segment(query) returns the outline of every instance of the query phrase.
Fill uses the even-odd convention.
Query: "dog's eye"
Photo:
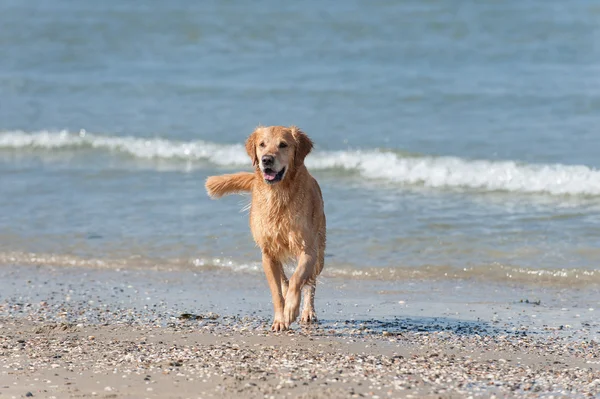
[[[262,141],[259,145],[259,147],[264,148],[265,147],[265,143],[263,142]]]
[[[283,142],[281,143],[280,143],[278,147],[281,148],[285,148],[289,146],[285,143]]]

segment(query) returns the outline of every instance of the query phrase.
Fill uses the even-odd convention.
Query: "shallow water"
[[[6,1],[0,4],[0,254],[1,264],[52,264],[111,265],[188,270],[211,267],[259,271],[259,254],[250,237],[244,208],[247,196],[209,201],[202,185],[207,175],[249,169],[242,142],[257,124],[298,124],[318,145],[306,162],[323,187],[328,221],[327,274],[384,280],[476,278],[486,281],[516,281],[526,284],[586,285],[600,283],[600,138],[595,130],[600,120],[600,86],[596,78],[600,59],[600,8],[593,2],[553,3],[531,1],[454,5],[444,2],[345,2],[336,6],[310,2],[284,5],[265,0],[242,7],[227,3],[148,2],[134,6],[111,0],[95,4],[54,0],[47,2]]]
[[[405,331],[420,332],[452,331],[459,335],[503,336],[525,334],[548,338],[562,335],[571,339],[599,340],[600,332],[598,317],[598,289],[579,289],[535,287],[491,283],[482,285],[476,281],[398,281],[325,279],[319,281],[315,305],[319,323],[314,326],[292,325],[294,330],[307,329],[316,334],[328,331],[345,336],[360,330],[373,337],[381,336],[383,330],[397,334]],[[268,300],[268,284],[262,276],[246,273],[241,274],[241,279],[232,279],[230,274],[221,270],[198,273],[173,271],[137,270],[106,270],[64,267],[24,266],[17,268],[0,268],[0,317],[32,317],[37,321],[48,320],[73,323],[154,325],[166,326],[178,321],[185,314],[192,315],[213,312],[227,319],[251,320],[259,330],[269,329],[272,322],[272,307]]]

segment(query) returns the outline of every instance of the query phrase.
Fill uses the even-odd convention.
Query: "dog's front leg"
[[[282,287],[281,283],[283,275],[283,267],[281,261],[263,253],[262,260],[264,271],[271,291],[274,310],[274,320],[271,329],[273,331],[282,331],[286,329],[284,322],[284,298],[282,294]]]
[[[301,290],[305,283],[314,277],[316,260],[316,254],[310,253],[305,251],[300,255],[298,265],[294,273],[289,281],[288,291],[285,299],[284,318],[284,325],[286,329],[295,321],[299,314],[300,303],[301,299]]]

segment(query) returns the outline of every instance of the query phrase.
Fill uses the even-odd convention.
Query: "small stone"
[[[28,392],[24,395],[27,397],[33,397],[34,395],[30,392]]]

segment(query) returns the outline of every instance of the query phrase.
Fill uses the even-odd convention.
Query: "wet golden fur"
[[[312,141],[297,127],[270,126],[257,128],[246,141],[246,149],[253,163],[254,173],[244,172],[233,174],[209,177],[206,182],[206,190],[213,199],[232,193],[251,192],[250,225],[254,240],[261,249],[263,267],[270,287],[274,309],[273,331],[287,330],[299,315],[301,290],[305,293],[301,321],[307,323],[316,322],[314,306],[315,282],[323,267],[326,236],[326,225],[322,195],[318,183],[310,174],[304,164],[304,160],[313,147]],[[280,181],[270,184],[264,179],[264,156],[272,158],[276,167],[284,173]],[[283,269],[283,264],[290,259],[297,259],[298,265],[288,282]]]

